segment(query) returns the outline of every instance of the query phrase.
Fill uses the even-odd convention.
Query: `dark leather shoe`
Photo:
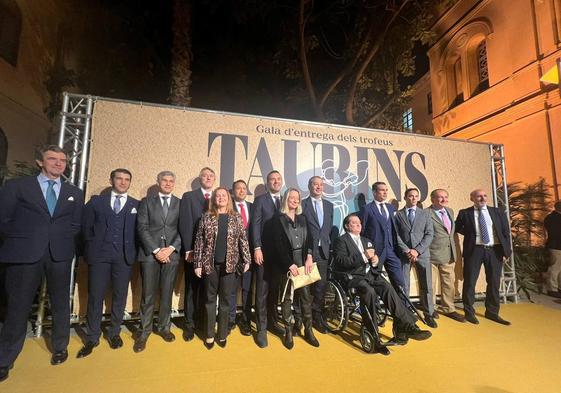
[[[216,342],[219,347],[224,348],[226,347],[227,343],[227,339],[223,339],[225,340],[217,340]]]
[[[293,336],[292,331],[292,327],[287,327],[286,329],[285,327],[285,332],[282,340],[283,344],[287,349],[291,350],[294,346]]]
[[[240,319],[240,322],[238,324],[240,332],[243,336],[250,336],[251,334],[251,328],[250,324],[246,321],[241,321]]]
[[[68,356],[68,354],[67,350],[63,350],[65,351],[61,351],[55,352],[52,356],[51,361],[51,365],[59,365],[63,363],[67,360]]]
[[[426,325],[432,328],[437,328],[438,326],[436,322],[432,316],[426,315],[425,318]]]
[[[194,339],[194,329],[191,327],[185,327],[183,331],[183,339],[188,342]]]
[[[561,298],[561,291],[556,291],[548,290],[547,293],[547,295],[555,298]]]
[[[1,382],[7,379],[9,375],[9,371],[13,368],[13,364],[8,367],[0,367],[0,382]]]
[[[215,341],[209,342],[205,341],[204,344],[205,347],[209,350],[213,348],[215,343]]]
[[[172,332],[168,331],[163,331],[158,334],[167,342],[171,342],[175,341],[175,336]]]
[[[322,334],[326,334],[328,333],[328,329],[323,321],[323,319],[314,319],[313,324],[314,329],[320,333]]]
[[[319,341],[315,337],[312,329],[305,329],[304,338],[306,342],[307,342],[314,347],[319,347],[320,345]]]
[[[146,347],[147,339],[148,338],[142,337],[141,337],[137,339],[134,344],[133,349],[134,352],[137,353],[144,351]]]
[[[458,322],[465,323],[466,321],[466,319],[462,315],[455,311],[454,312],[443,314],[446,316]]]
[[[99,343],[88,341],[79,351],[77,354],[77,358],[82,358],[87,356],[91,354],[94,348],[98,346],[100,344]]]
[[[115,335],[115,336],[109,338],[109,345],[111,349],[117,349],[122,347],[123,346],[123,342],[120,336],[119,335]]]
[[[486,312],[485,313],[485,318],[491,320],[500,324],[508,326],[512,323],[502,318],[497,314],[493,314]]]
[[[376,343],[375,344],[375,353],[377,353],[381,354],[385,356],[389,356],[390,354],[390,352],[388,348],[380,343],[380,342]]]
[[[475,314],[470,313],[466,313],[465,316],[465,320],[473,324],[479,324],[479,321],[475,315]]]
[[[268,345],[267,332],[265,331],[261,331],[257,332],[256,342],[259,348],[266,348]]]
[[[439,319],[439,313],[436,311],[434,311],[432,315],[432,318],[437,319]]]
[[[431,337],[432,335],[431,331],[422,330],[416,325],[407,325],[402,332],[408,339],[419,341],[425,340]]]

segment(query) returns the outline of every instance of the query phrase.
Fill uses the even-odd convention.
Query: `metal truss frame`
[[[89,153],[91,122],[95,97],[87,95],[70,94],[65,92],[63,95],[63,103],[60,122],[59,133],[58,146],[64,149],[68,155],[68,165],[67,172],[63,176],[65,180],[83,190],[86,184],[87,168]],[[44,318],[47,295],[46,281],[43,280],[40,292],[35,334],[38,338],[42,335],[43,327],[49,324]],[[75,289],[75,279],[76,257],[72,262],[70,286],[70,309],[73,310],[73,304]],[[78,322],[78,316],[71,312],[70,318],[72,322]]]
[[[509,240],[511,244],[512,253],[504,264],[501,276],[500,291],[500,295],[505,303],[509,300],[517,303],[519,299],[518,292],[518,288],[516,278],[514,252],[512,245],[512,237],[510,223],[510,215],[508,189],[507,182],[505,161],[504,152],[504,146],[501,144],[489,144],[491,159],[491,170],[493,185],[493,196],[496,206],[503,208],[507,214],[509,229]]]

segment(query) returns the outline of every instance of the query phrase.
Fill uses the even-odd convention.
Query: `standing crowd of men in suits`
[[[204,297],[202,281],[193,270],[194,244],[199,221],[206,210],[215,185],[216,176],[212,168],[204,167],[199,174],[200,187],[183,194],[181,200],[173,195],[176,177],[172,171],[161,171],[156,178],[157,192],[139,201],[128,194],[133,174],[123,167],[110,172],[110,192],[94,197],[84,206],[83,192],[61,179],[67,164],[67,154],[58,146],[46,145],[38,151],[36,162],[42,172],[38,175],[9,180],[0,191],[0,264],[6,273],[7,313],[0,335],[0,381],[5,380],[24,344],[29,313],[42,277],[46,276],[53,322],[51,364],[58,365],[67,360],[70,328],[69,298],[72,263],[79,241],[83,239],[85,260],[88,267],[88,302],[85,343],[76,357],[89,356],[99,344],[104,297],[108,286],[112,288],[111,324],[107,332],[110,348],[117,349],[123,345],[120,333],[133,263],[139,261],[142,280],[140,326],[135,335],[134,352],[143,351],[152,332],[157,297],[159,301],[156,331],[167,343],[176,340],[171,328],[171,304],[179,263],[185,260],[185,287],[183,339],[190,342],[201,325]],[[320,333],[329,332],[322,314],[329,260],[337,247],[342,262],[360,276],[356,284],[363,287],[363,301],[372,303],[374,296],[381,296],[401,322],[402,338],[424,339],[431,335],[418,330],[396,299],[395,293],[409,294],[411,268],[417,271],[421,304],[427,325],[433,328],[440,313],[460,322],[479,323],[473,307],[476,281],[483,263],[487,279],[486,318],[505,325],[511,324],[499,316],[499,288],[502,263],[512,254],[506,213],[488,205],[485,190],[474,190],[470,196],[473,206],[460,210],[456,219],[448,204],[448,191],[436,188],[431,194],[431,206],[425,209],[417,207],[420,196],[418,188],[405,190],[405,207],[398,211],[388,202],[388,186],[382,182],[373,183],[372,189],[374,200],[358,212],[347,217],[344,226],[348,239],[333,225],[334,207],[323,195],[323,178],[314,175],[308,182],[309,196],[302,201],[302,212],[313,240],[312,253],[322,279],[313,285],[313,326]],[[230,309],[229,328],[239,327],[242,335],[251,335],[252,280],[255,284],[256,344],[262,348],[268,346],[267,331],[282,332],[278,322],[279,272],[273,262],[275,258],[271,224],[281,205],[282,175],[274,169],[266,177],[266,192],[251,203],[246,201],[248,191],[246,181],[238,180],[232,186],[233,206],[241,218],[253,257],[252,268],[239,276],[231,298],[236,299],[238,288],[242,293],[242,312],[238,317],[236,307]],[[462,299],[465,315],[459,315],[454,306],[456,248],[454,233],[463,234],[464,279]],[[383,268],[387,271],[391,284],[381,284],[376,277],[363,282],[360,277]],[[436,284],[439,280],[441,297],[440,310],[435,309]],[[298,323],[298,305],[294,304],[296,319]]]

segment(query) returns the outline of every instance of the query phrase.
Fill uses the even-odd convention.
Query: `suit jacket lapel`
[[[313,213],[311,214],[316,225],[321,229],[321,227],[320,227],[317,215],[317,212],[315,208],[315,204],[313,202],[311,197],[309,197],[305,199],[305,203],[309,206],[305,207],[308,209]],[[322,202],[323,204],[323,199]]]
[[[48,209],[45,198],[42,191],[41,187],[39,184],[39,182],[36,177],[31,177],[30,180],[33,191],[29,194],[35,201],[45,212],[45,213],[50,215]]]
[[[399,210],[396,214],[399,220],[401,220],[407,227],[410,231],[412,228],[412,227],[407,216],[407,208],[402,208],[404,209]]]
[[[279,218],[284,231],[287,237],[287,239],[290,239],[289,229],[288,225],[289,225],[287,216],[285,215],[281,215]]]
[[[442,228],[446,230],[446,229],[438,211],[434,209],[432,207],[430,208],[431,212],[431,216],[433,220],[433,222],[435,222],[441,226]],[[449,214],[448,211],[447,214]]]
[[[69,185],[66,183],[61,181],[61,186],[59,195],[57,199],[57,203],[56,203],[54,212],[53,213],[53,217],[59,214],[64,205],[62,204],[66,203],[66,202],[69,197]],[[46,206],[46,201],[45,204]]]

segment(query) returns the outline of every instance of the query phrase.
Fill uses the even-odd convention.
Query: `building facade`
[[[551,187],[555,198],[559,199],[561,191],[561,100],[559,87],[541,83],[540,78],[553,67],[561,56],[561,0],[460,0],[442,14],[432,28],[437,39],[427,52],[430,62],[430,72],[417,83],[418,88],[413,103],[413,112],[432,111],[432,134],[439,136],[504,144],[508,182],[534,183],[542,176]],[[430,92],[422,89],[427,82],[430,78]],[[414,130],[423,129],[422,123],[414,126]]]

